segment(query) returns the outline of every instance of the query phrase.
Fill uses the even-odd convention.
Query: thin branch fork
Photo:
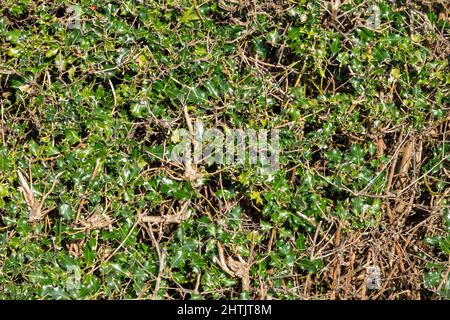
[[[57,175],[54,179],[50,190],[43,195],[41,200],[39,203],[35,198],[32,185],[32,181],[31,172],[30,173],[30,185],[27,180],[20,170],[18,170],[18,175],[21,186],[19,188],[24,197],[29,209],[29,221],[34,222],[42,220],[48,212],[54,209],[52,208],[46,210],[42,210],[44,202],[53,191],[56,185],[58,177],[62,174],[62,172]]]

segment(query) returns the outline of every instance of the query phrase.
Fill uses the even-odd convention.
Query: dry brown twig
[[[176,213],[172,215],[160,216],[144,216],[142,217],[142,221],[146,223],[156,224],[161,223],[173,223],[178,224],[182,222],[189,217],[190,213],[188,209],[190,202],[191,201],[187,201],[183,203],[181,207]]]
[[[190,158],[186,160],[184,164],[185,168],[184,177],[187,180],[194,181],[204,176],[198,173],[196,168],[194,164],[192,163],[192,159]],[[190,136],[190,139],[194,147],[194,150],[197,150],[198,146],[198,143],[195,138],[194,127],[193,129],[192,121],[190,117],[187,109],[187,105],[183,105],[183,110],[185,118],[188,128]]]
[[[250,277],[249,272],[252,264],[249,256],[249,261],[247,262],[238,254],[236,255],[238,260],[233,259],[230,255],[226,260],[224,250],[221,244],[217,242],[218,251],[219,255],[219,260],[218,258],[217,263],[221,268],[221,269],[233,278],[237,277],[241,279],[242,285],[242,290],[245,292],[249,292],[250,288]]]
[[[55,208],[50,208],[43,211],[43,205],[45,201],[52,192],[56,184],[58,178],[62,173],[62,172],[57,175],[54,179],[51,187],[49,191],[43,195],[40,202],[37,201],[34,195],[33,189],[33,185],[32,181],[31,172],[30,173],[30,185],[27,180],[20,170],[17,170],[21,186],[19,188],[24,197],[29,209],[29,222],[36,222],[41,220],[45,217],[47,213]]]
[[[159,243],[156,238],[151,227],[147,229],[151,239],[153,246],[154,246],[158,256],[159,260],[159,268],[158,275],[156,280],[154,289],[152,297],[153,300],[156,300],[158,296],[159,288],[160,290],[161,281],[163,277],[164,273],[165,262],[166,254],[164,249],[161,250]]]
[[[82,227],[81,229],[84,230],[89,230],[100,229],[108,227],[111,229],[112,228],[112,224],[116,221],[115,219],[111,219],[106,213],[94,213],[85,220],[80,220],[79,222]]]

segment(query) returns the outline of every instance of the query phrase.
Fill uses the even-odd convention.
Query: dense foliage
[[[399,1],[377,0],[308,1],[186,0],[62,1],[0,0],[0,129],[0,299],[134,298],[185,299],[433,299],[450,297],[449,261],[450,247],[449,21],[447,1]],[[202,164],[195,168],[196,178],[186,176],[186,168],[169,160],[168,153],[177,143],[176,129],[189,127],[187,116],[224,131],[231,128],[280,129],[280,169],[269,176],[262,174],[256,166],[248,163],[225,166]],[[367,290],[367,267],[375,265],[381,269],[381,289]]]

